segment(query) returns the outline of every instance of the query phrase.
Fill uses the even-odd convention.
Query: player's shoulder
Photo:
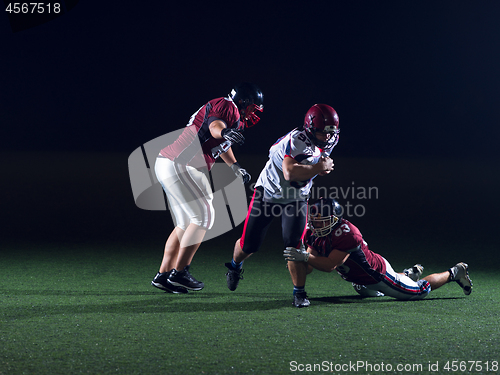
[[[303,142],[307,137],[306,133],[304,129],[300,127],[299,127],[290,131],[289,134],[291,139],[301,141]]]
[[[207,104],[210,108],[212,112],[219,113],[226,115],[233,115],[238,114],[239,116],[239,112],[238,109],[234,103],[230,98],[226,97],[219,97],[221,98],[216,98],[209,101]]]
[[[276,150],[277,149],[285,149],[289,152],[292,144],[293,144],[293,140],[295,129],[291,131],[290,131],[281,137],[273,144],[272,148]]]
[[[356,226],[346,219],[342,218],[340,223],[336,225],[335,230],[334,228],[330,234],[332,239],[339,240],[344,240],[348,238],[362,238],[361,234],[359,230]]]
[[[234,104],[230,98],[226,97],[220,97],[212,99],[207,103],[213,106],[217,105],[221,106],[230,105],[228,104],[234,105]]]
[[[315,147],[309,139],[304,129],[298,128],[293,129],[289,134],[290,145],[291,143],[292,148],[299,150],[311,150]]]
[[[345,217],[341,218],[341,224],[344,224],[350,227],[350,228],[357,229],[356,225],[355,225],[351,222],[345,218],[343,218]]]
[[[359,231],[358,227],[348,220],[344,218],[342,218],[341,221],[341,225],[343,225],[349,228],[349,232],[353,234],[361,234],[360,229]]]

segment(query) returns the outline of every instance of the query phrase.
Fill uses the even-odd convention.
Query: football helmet
[[[336,226],[340,225],[343,213],[343,209],[336,199],[326,198],[321,198],[310,206],[308,218],[309,227],[317,237],[323,237],[331,233]]]
[[[307,112],[305,116],[303,128],[306,130],[306,133],[311,141],[317,146],[321,148],[331,148],[335,146],[338,140],[340,130],[339,125],[339,117],[335,110],[331,106],[324,104],[314,104]],[[319,132],[330,134],[330,138],[325,141],[317,140],[316,133]]]
[[[240,113],[240,121],[243,122],[244,127],[248,128],[253,126],[260,121],[260,119],[255,112],[258,111],[263,113],[263,92],[254,84],[245,82],[237,85],[230,92],[229,96],[236,105]]]

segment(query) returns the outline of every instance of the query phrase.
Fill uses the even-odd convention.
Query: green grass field
[[[453,361],[465,361],[466,371],[459,370],[455,373],[499,373],[495,364],[500,360],[500,279],[497,273],[471,266],[470,272],[474,285],[473,293],[467,298],[456,284],[449,284],[431,294],[425,301],[399,302],[390,298],[360,299],[349,284],[335,274],[313,272],[308,279],[307,288],[312,304],[310,308],[298,309],[291,306],[291,281],[274,239],[245,263],[245,278],[234,293],[226,288],[224,262],[229,260],[235,233],[203,243],[193,263],[192,273],[207,285],[204,290],[183,295],[167,294],[150,286],[162,254],[153,244],[123,246],[103,244],[61,244],[37,246],[32,243],[18,244],[5,247],[0,270],[2,276],[0,318],[0,374],[278,374],[301,373],[350,373],[355,365],[358,373],[453,373]],[[444,270],[448,264],[439,268],[428,265],[424,273]],[[482,360],[482,371],[469,367],[477,365]],[[392,262],[396,269],[409,265]],[[444,369],[449,360],[450,371]]]
[[[475,290],[467,298],[456,284],[446,285],[421,302],[399,302],[389,298],[359,299],[350,285],[335,274],[312,272],[306,286],[313,306],[305,309],[292,308],[292,285],[282,257],[282,243],[278,224],[272,226],[261,250],[245,262],[245,278],[234,293],[227,290],[224,263],[230,260],[233,244],[241,233],[241,227],[202,244],[192,264],[192,274],[207,284],[204,290],[183,295],[166,294],[149,285],[161,261],[163,242],[173,228],[167,212],[142,211],[134,205],[128,177],[127,154],[36,154],[39,167],[23,174],[24,166],[32,164],[31,154],[4,154],[6,172],[0,175],[4,198],[0,202],[3,221],[0,248],[0,375],[37,374],[226,374],[361,373],[442,374],[499,373],[493,361],[500,361],[500,278],[497,271],[499,262],[496,234],[500,210],[498,164],[440,160],[337,159],[334,177],[319,181],[337,186],[377,186],[380,194],[374,199],[352,201],[366,206],[366,215],[353,219],[372,249],[384,255],[398,271],[420,261],[426,267],[425,273],[442,271],[460,261],[468,262]],[[265,161],[245,160],[254,179]]]

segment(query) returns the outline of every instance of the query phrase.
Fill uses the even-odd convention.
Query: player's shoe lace
[[[415,264],[414,266],[406,269],[404,269],[403,273],[415,282],[419,280],[423,272],[424,268],[421,264]]]
[[[468,266],[465,262],[461,262],[452,267],[448,270],[451,275],[450,280],[455,281],[460,285],[463,290],[465,295],[470,295],[472,291],[472,282],[469,276],[468,270]]]
[[[204,288],[204,283],[197,280],[190,274],[189,270],[189,266],[186,266],[182,271],[172,270],[171,274],[168,279],[169,283],[175,286],[183,287],[190,290],[198,291]]]
[[[242,275],[244,270],[242,268],[238,270],[234,269],[231,263],[225,263],[225,265],[228,269],[227,274],[226,272],[227,284],[228,288],[232,291],[236,290],[240,280],[244,278],[243,277]]]

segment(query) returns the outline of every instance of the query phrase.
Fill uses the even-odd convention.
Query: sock
[[[232,268],[236,270],[240,270],[242,267],[243,261],[239,263],[236,263],[233,258],[231,262],[231,264]]]
[[[298,287],[294,285],[293,293],[294,297],[297,293],[300,293],[305,292],[305,286],[299,287]]]

